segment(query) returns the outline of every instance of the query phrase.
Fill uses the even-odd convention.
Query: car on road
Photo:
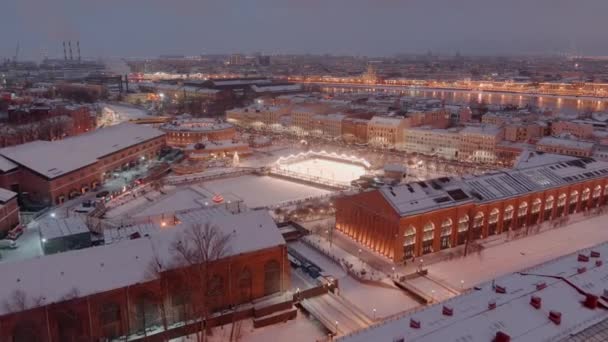
[[[97,198],[103,198],[109,195],[109,191],[105,190],[103,191],[101,191],[98,193],[96,195]]]

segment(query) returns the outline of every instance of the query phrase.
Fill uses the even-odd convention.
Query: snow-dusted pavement
[[[489,247],[478,254],[469,255],[469,257],[436,263],[428,267],[429,273],[433,276],[442,280],[454,288],[460,289],[463,285],[466,289],[482,282],[491,280],[506,273],[515,272],[575,251],[595,245],[608,240],[608,227],[606,223],[606,215],[591,218],[556,229],[547,230],[539,234],[530,236]]]
[[[296,242],[289,245],[301,254],[322,268],[324,272],[337,278],[339,286],[339,294],[353,304],[370,317],[382,318],[388,316],[420,306],[418,302],[408,296],[402,291],[394,287],[394,289],[364,284],[349,276],[346,273],[342,268],[327,257],[306,245],[300,242]],[[375,315],[373,310],[376,309]]]
[[[240,339],[233,339],[234,341],[253,342],[285,341],[296,342],[311,342],[321,340],[326,337],[324,330],[319,323],[307,317],[299,310],[297,317],[293,320],[257,329],[253,327],[253,322],[250,318],[240,321]],[[231,323],[221,327],[216,327],[213,331],[213,335],[206,340],[209,342],[220,342],[229,341],[232,328]],[[170,342],[197,342],[196,336],[183,337],[170,340]]]
[[[241,198],[247,206],[252,208],[266,206],[318,196],[327,195],[330,191],[314,187],[267,176],[261,176],[247,175],[243,176],[216,180],[201,183],[201,186],[213,193],[220,194],[225,197],[232,195],[237,198]]]

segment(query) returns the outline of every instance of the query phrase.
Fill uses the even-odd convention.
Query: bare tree
[[[3,305],[6,312],[15,312],[24,311],[30,308],[38,307],[42,305],[44,301],[44,297],[39,297],[29,298],[26,292],[20,289],[14,291],[11,298],[4,301]]]
[[[172,252],[174,256],[176,264],[182,276],[186,290],[191,297],[193,310],[193,315],[192,319],[200,319],[200,329],[196,334],[198,342],[206,341],[207,326],[206,322],[211,310],[208,295],[211,288],[209,269],[210,264],[225,256],[228,252],[230,236],[229,234],[224,234],[219,228],[207,222],[203,224],[199,223],[194,223],[187,227],[174,242],[171,247]]]

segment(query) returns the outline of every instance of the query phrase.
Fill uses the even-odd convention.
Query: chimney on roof
[[[539,309],[541,308],[541,304],[542,300],[540,297],[536,296],[532,296],[530,300],[530,305],[534,307],[535,309]]]
[[[417,320],[413,318],[411,318],[410,321],[410,327],[415,329],[419,329],[421,328],[421,324],[420,320]]]
[[[549,320],[551,320],[554,324],[559,325],[561,324],[561,312],[555,311],[550,311],[549,316]]]
[[[510,342],[510,336],[507,334],[501,331],[497,331],[494,340],[494,342]]]
[[[594,309],[597,308],[598,304],[598,297],[592,294],[586,294],[586,296],[585,300],[583,304],[584,306],[590,309]]]

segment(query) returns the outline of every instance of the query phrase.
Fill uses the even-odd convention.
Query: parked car
[[[24,227],[22,225],[18,225],[18,226],[10,230],[7,235],[7,238],[11,240],[15,240],[20,236],[22,235],[24,231]]]
[[[13,240],[7,239],[4,239],[0,240],[0,249],[15,249],[18,247],[16,242]]]
[[[97,198],[103,198],[109,195],[109,191],[105,190],[103,191],[101,191],[98,193],[96,195]]]

